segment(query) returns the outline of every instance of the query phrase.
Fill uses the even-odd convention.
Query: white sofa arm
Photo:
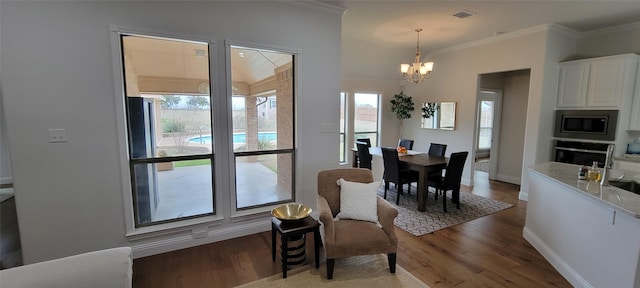
[[[35,288],[43,287],[52,288],[113,288],[132,287],[132,261],[131,248],[127,247],[115,248],[80,254],[63,258],[26,265],[0,271],[0,286],[16,288],[22,287]]]

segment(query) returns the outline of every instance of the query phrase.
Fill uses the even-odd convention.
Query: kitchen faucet
[[[601,186],[609,186],[609,177],[611,166],[611,164],[613,156],[614,144],[609,144],[607,148],[605,161],[603,169],[602,177],[600,183]]]

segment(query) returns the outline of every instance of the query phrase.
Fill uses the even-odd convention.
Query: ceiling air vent
[[[470,17],[476,14],[477,13],[466,10],[462,10],[464,11],[461,11],[452,15],[453,16],[462,19]]]

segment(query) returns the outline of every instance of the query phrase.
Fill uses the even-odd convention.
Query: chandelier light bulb
[[[416,46],[417,50],[415,58],[415,62],[411,64],[401,64],[401,72],[404,79],[412,83],[416,84],[421,82],[425,79],[430,77],[434,66],[433,62],[427,62],[423,64],[420,60],[419,34],[422,30],[421,28],[418,28],[414,31],[417,32],[417,44]]]

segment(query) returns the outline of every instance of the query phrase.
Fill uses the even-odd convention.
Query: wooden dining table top
[[[419,176],[417,188],[418,200],[418,211],[426,211],[426,206],[427,180],[429,172],[440,171],[446,167],[448,161],[448,157],[432,156],[425,152],[409,150],[405,153],[399,153],[399,160],[404,163],[408,164],[414,170],[418,171]],[[370,147],[369,152],[373,155],[382,156],[382,151],[381,147]],[[357,149],[354,149],[354,156],[357,160]],[[358,161],[354,161],[354,167],[357,167],[356,162]]]
[[[399,160],[405,162],[417,165],[424,166],[430,166],[446,164],[448,160],[447,157],[444,157],[428,155],[427,152],[423,152],[412,150],[408,150],[407,153],[399,153]],[[370,147],[369,150],[372,155],[376,155],[381,156],[382,152],[381,147]]]

